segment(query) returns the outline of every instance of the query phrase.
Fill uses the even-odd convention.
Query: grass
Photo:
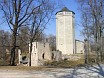
[[[82,59],[78,59],[80,60],[73,60],[75,61],[71,60],[67,60],[59,61],[47,62],[46,61],[45,66],[53,67],[57,67],[70,68],[82,65],[84,64],[84,60]]]
[[[14,70],[27,71],[35,70],[39,71],[42,70],[40,71],[46,70],[44,71],[51,70],[52,70],[52,68],[44,67],[34,67],[30,66],[32,67],[26,66],[0,66],[0,70]]]
[[[43,71],[41,70],[48,70],[48,71],[53,69],[54,68],[70,68],[80,65],[84,64],[84,60],[80,59],[76,61],[66,60],[56,62],[58,61],[48,62],[47,63],[46,61],[45,66],[41,67],[43,66],[39,67],[37,67],[31,66],[32,67],[26,66],[0,66],[0,69],[3,70],[18,70],[22,71],[20,70],[25,71],[37,70],[41,71],[39,70]]]

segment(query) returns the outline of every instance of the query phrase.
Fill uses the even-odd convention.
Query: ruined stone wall
[[[77,40],[75,42],[76,54],[84,54],[84,42]]]
[[[60,51],[52,51],[52,60],[54,61],[58,61],[62,60],[62,52]]]
[[[35,42],[33,42],[32,52],[31,59],[31,65],[34,66],[39,66],[43,65],[45,61],[51,60],[51,55],[52,53],[51,52],[49,43]]]

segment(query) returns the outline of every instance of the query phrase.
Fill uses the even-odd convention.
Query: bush
[[[0,66],[8,66],[10,64],[8,63],[7,62],[7,61],[0,60]]]

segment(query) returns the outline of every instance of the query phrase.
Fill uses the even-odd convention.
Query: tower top
[[[62,8],[60,11],[59,10],[56,14],[60,12],[73,12],[71,13],[76,14],[74,12],[70,10],[66,7]]]
[[[65,8],[62,8],[61,12],[66,11],[70,12],[70,11],[67,7],[63,7]]]

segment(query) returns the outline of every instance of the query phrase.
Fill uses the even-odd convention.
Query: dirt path
[[[69,68],[52,68],[51,70],[47,69],[49,70],[16,70],[4,69],[0,69],[0,78],[104,78],[104,70],[103,72],[104,68],[104,65],[100,65],[96,66],[88,67],[72,68],[71,69]]]

